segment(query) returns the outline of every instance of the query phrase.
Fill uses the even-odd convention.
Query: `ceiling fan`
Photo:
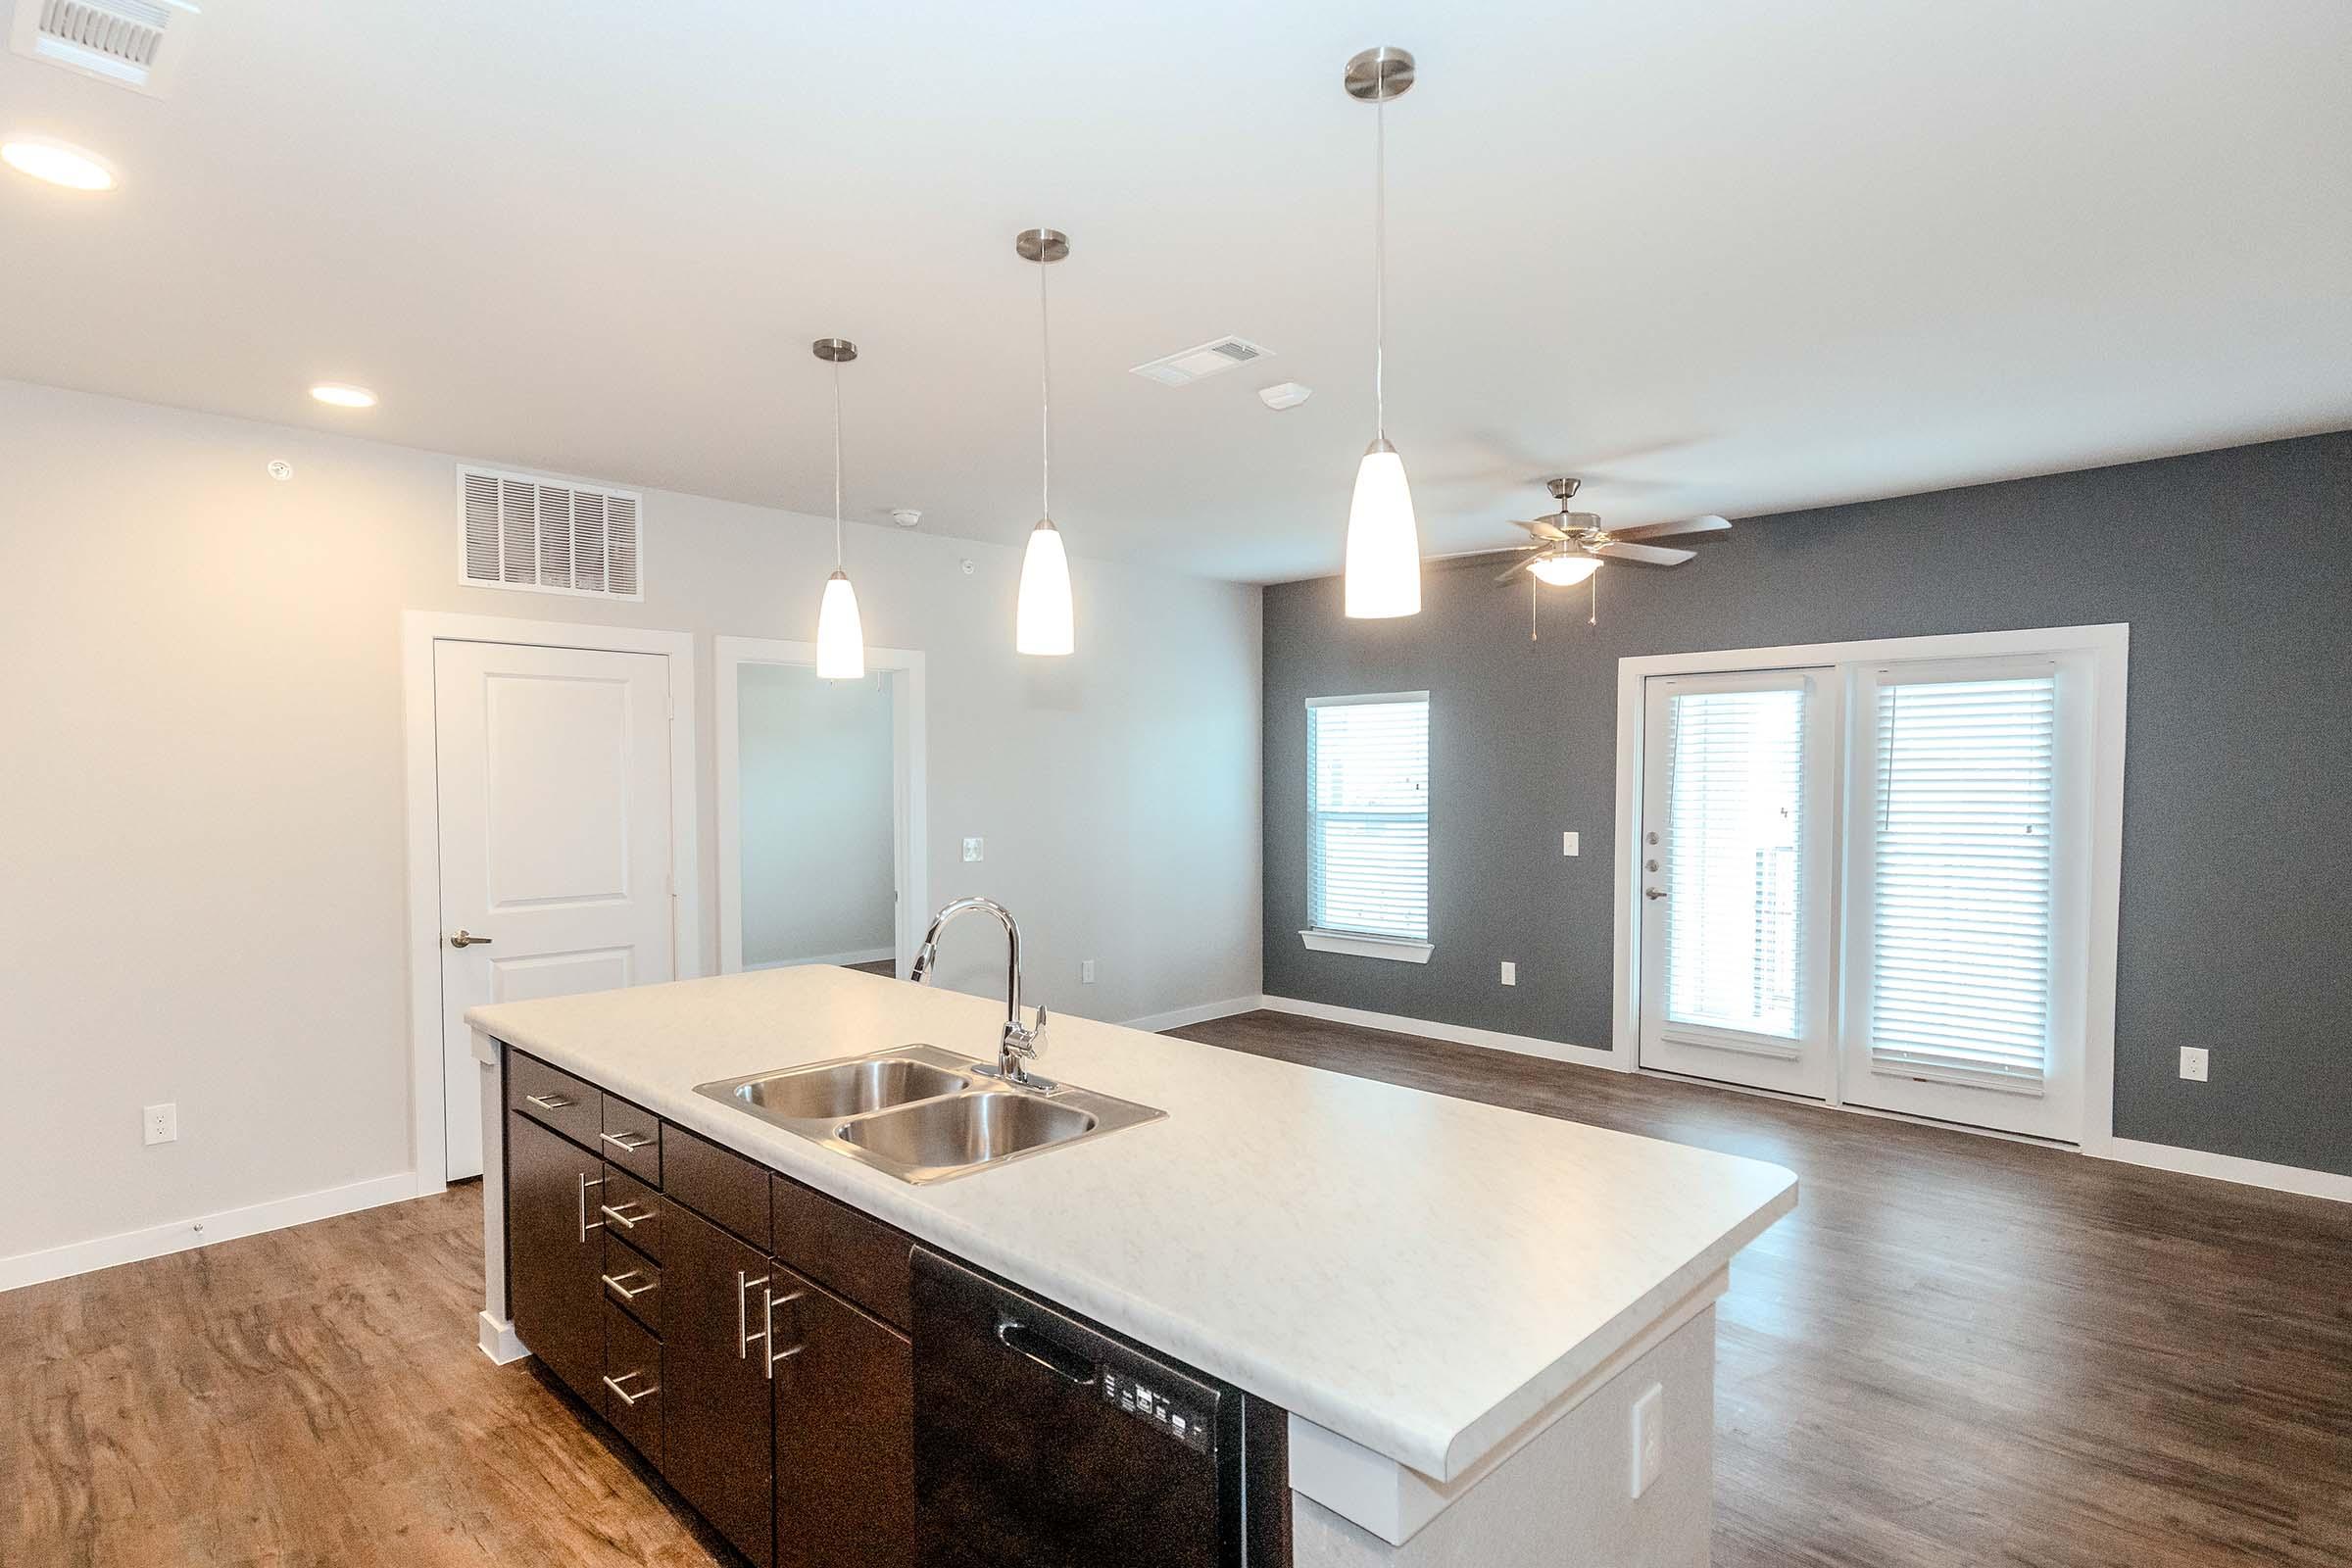
[[[1694,558],[1694,550],[1651,544],[1645,541],[1672,536],[1729,531],[1731,521],[1716,514],[1607,530],[1598,514],[1568,511],[1567,504],[1581,488],[1580,478],[1562,477],[1546,481],[1547,488],[1561,509],[1551,515],[1532,520],[1513,520],[1533,537],[1521,558],[1494,579],[1505,582],[1524,570],[1549,586],[1570,586],[1592,577],[1605,560],[1672,567]]]

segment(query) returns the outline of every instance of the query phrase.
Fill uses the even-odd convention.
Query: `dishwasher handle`
[[[1001,1344],[1026,1357],[1065,1381],[1081,1387],[1094,1386],[1100,1379],[1100,1366],[1091,1359],[1080,1356],[1054,1344],[1019,1321],[1006,1318],[999,1321],[996,1333]]]

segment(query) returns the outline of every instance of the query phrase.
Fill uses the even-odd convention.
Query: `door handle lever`
[[[462,950],[473,945],[490,945],[495,939],[485,936],[474,936],[466,930],[462,928],[448,938],[449,947]]]
[[[1666,891],[1656,887],[1644,887],[1643,896],[1646,900],[1656,900],[1669,897]]]

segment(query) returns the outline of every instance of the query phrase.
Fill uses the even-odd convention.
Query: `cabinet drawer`
[[[764,1167],[674,1125],[663,1125],[664,1193],[763,1252],[770,1241],[770,1172]]]
[[[608,1303],[605,1309],[605,1367],[601,1407],[606,1419],[658,1469],[662,1459],[662,1347],[658,1340],[619,1308]]]
[[[592,1150],[599,1149],[602,1120],[601,1092],[585,1082],[509,1047],[507,1058],[508,1108],[527,1116]]]
[[[662,1257],[662,1237],[666,1201],[662,1194],[634,1177],[618,1165],[609,1161],[604,1165],[604,1184],[600,1196],[601,1214],[609,1234],[629,1244],[632,1249],[659,1262]]]
[[[662,1331],[662,1265],[638,1253],[623,1242],[608,1235],[605,1245],[601,1282],[606,1300],[622,1308],[657,1336]]]
[[[597,1138],[606,1159],[657,1190],[662,1186],[662,1123],[653,1113],[610,1093],[601,1094],[601,1126]]]
[[[772,1181],[771,1254],[887,1323],[904,1330],[910,1316],[908,1272],[912,1242],[906,1234],[782,1176]]]

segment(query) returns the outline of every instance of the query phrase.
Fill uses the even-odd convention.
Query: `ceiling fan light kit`
[[[1605,562],[1620,562],[1645,565],[1674,566],[1695,558],[1695,551],[1642,542],[1664,537],[1727,532],[1732,526],[1728,519],[1712,514],[1609,530],[1597,514],[1568,511],[1566,506],[1581,490],[1580,479],[1564,475],[1545,482],[1560,510],[1545,517],[1514,521],[1532,537],[1520,556],[1494,579],[1507,582],[1523,572],[1544,585],[1564,587],[1592,582],[1595,596],[1592,622],[1596,624],[1597,572]]]
[[[839,338],[824,338],[811,343],[813,356],[833,366],[833,453],[836,565],[825,583],[820,603],[817,635],[816,675],[823,680],[860,679],[864,672],[861,621],[856,595],[843,564],[843,540],[840,367],[858,357],[857,345]]]
[[[1349,618],[1386,618],[1415,614],[1420,611],[1420,561],[1416,520],[1403,463],[1385,433],[1385,104],[1412,87],[1416,73],[1412,55],[1386,45],[1363,51],[1348,60],[1343,85],[1350,97],[1376,108],[1375,299],[1375,371],[1376,434],[1359,465],[1351,501],[1347,537],[1344,587],[1344,612]]]

